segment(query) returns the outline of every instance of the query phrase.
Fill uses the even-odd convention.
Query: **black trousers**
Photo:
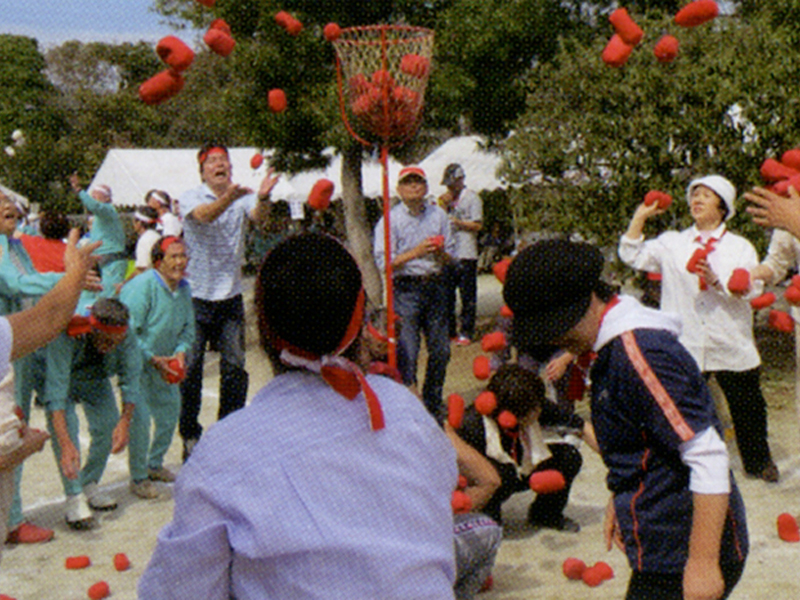
[[[758,474],[772,462],[768,441],[766,403],[760,388],[760,367],[745,371],[717,371],[704,373],[707,379],[713,373],[725,396],[735,431],[737,445],[745,471],[750,474]]]
[[[683,573],[662,573],[640,572],[634,571],[631,577],[625,600],[683,600]],[[720,565],[725,586],[725,590],[722,599],[727,598],[733,590],[741,577],[745,565],[744,561],[735,563],[724,563]]]

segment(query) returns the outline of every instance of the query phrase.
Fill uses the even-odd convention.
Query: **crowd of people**
[[[485,388],[493,403],[487,410],[472,404],[457,421],[444,410],[443,389],[452,347],[476,342],[476,310],[483,209],[460,164],[450,164],[441,176],[447,193],[430,199],[427,174],[415,165],[400,170],[387,247],[381,218],[374,230],[374,263],[391,276],[397,340],[387,339],[386,315],[364,291],[360,269],[344,243],[318,231],[289,236],[270,249],[259,269],[255,290],[259,335],[275,377],[248,404],[242,271],[245,224],[266,222],[278,177],[270,168],[256,191],[234,183],[227,148],[211,143],[198,151],[200,185],[177,198],[153,189],[133,217],[137,240],[134,264],[129,268],[121,219],[105,186],[84,190],[75,176],[69,181],[93,219],[89,242],[78,249],[76,232],[64,243],[65,219],[53,213],[42,215],[40,236],[20,231],[18,206],[0,195],[0,411],[0,515],[8,543],[42,543],[55,532],[24,520],[20,486],[23,459],[51,442],[66,497],[65,522],[77,531],[95,528],[94,511],[114,510],[117,502],[100,485],[110,455],[128,449],[131,493],[142,499],[158,498],[164,483],[174,483],[174,520],[162,530],[138,591],[142,598],[308,597],[473,598],[488,582],[502,536],[502,505],[515,493],[531,490],[536,474],[558,474],[562,485],[536,493],[527,513],[530,526],[577,534],[581,524],[565,515],[571,486],[582,465],[581,440],[601,456],[609,472],[606,541],[625,550],[632,570],[626,598],[726,598],[741,577],[748,550],[746,516],[707,383],[713,376],[727,399],[745,474],[774,484],[781,477],[770,451],[750,301],[800,260],[800,222],[795,201],[758,188],[745,195],[756,223],[779,227],[763,263],[750,242],[726,229],[737,198],[734,186],[719,174],[694,179],[686,190],[693,226],[644,240],[644,223],[665,210],[644,202],[638,206],[617,249],[623,262],[661,277],[660,310],[647,307],[603,282],[603,255],[592,245],[561,240],[539,242],[519,251],[509,266],[503,292],[508,309],[506,335],[518,352],[503,354]],[[219,423],[205,433],[199,421],[206,351],[220,353]],[[553,385],[590,370],[591,419],[582,419]],[[178,475],[163,464],[177,428],[185,462]],[[26,427],[34,395],[46,411],[48,433]],[[79,403],[91,437],[85,458],[79,449]],[[423,385],[418,390],[417,365],[423,335],[428,357]],[[747,284],[729,289],[734,270],[747,271]],[[386,358],[396,342],[397,370]],[[121,409],[114,396],[113,376],[121,394]]]

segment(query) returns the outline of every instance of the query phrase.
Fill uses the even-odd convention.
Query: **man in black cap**
[[[617,296],[612,288],[601,280],[604,259],[598,249],[587,244],[555,240],[537,243],[521,252],[509,267],[503,297],[514,314],[514,342],[521,351],[542,354],[542,347],[555,345],[579,355],[588,352],[598,353],[591,369],[592,420],[603,459],[609,470],[607,484],[613,496],[608,506],[604,528],[608,548],[612,542],[625,551],[633,571],[626,599],[714,599],[727,597],[741,576],[748,548],[744,506],[728,464],[728,456],[710,393],[694,360],[678,340],[681,325],[677,316],[646,308],[632,297]]]
[[[440,205],[448,214],[456,244],[454,260],[447,266],[448,284],[449,330],[451,340],[462,347],[471,343],[475,330],[477,291],[478,235],[482,228],[483,211],[481,198],[473,191],[466,188],[465,181],[465,173],[460,164],[452,163],[446,167],[441,184],[446,186],[447,190],[439,199]],[[456,311],[456,293],[457,289],[461,300],[460,331]]]

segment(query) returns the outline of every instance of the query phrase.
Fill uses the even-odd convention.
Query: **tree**
[[[521,184],[542,175],[542,185],[526,186],[515,193],[516,210],[529,228],[575,232],[604,245],[615,245],[635,207],[649,189],[660,189],[672,194],[676,200],[670,213],[652,226],[687,224],[689,216],[683,192],[691,177],[715,171],[727,175],[741,191],[758,182],[758,168],[765,158],[778,155],[796,144],[800,115],[797,110],[800,93],[797,54],[789,26],[771,26],[766,12],[747,21],[738,16],[719,19],[698,29],[675,31],[681,42],[680,54],[672,64],[659,64],[651,52],[661,30],[672,30],[671,16],[652,12],[637,19],[648,36],[622,69],[606,67],[599,59],[607,37],[587,44],[566,40],[552,64],[537,65],[527,81],[528,107],[515,126],[516,134],[508,141],[507,176]],[[763,244],[763,233],[740,211],[731,226],[748,234],[756,243]]]

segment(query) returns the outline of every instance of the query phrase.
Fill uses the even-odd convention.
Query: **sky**
[[[165,35],[176,35],[188,43],[193,42],[198,33],[193,32],[176,32],[160,22],[163,18],[150,10],[152,0],[0,0],[0,13],[2,17],[0,32],[33,37],[39,41],[40,50],[74,39],[82,41],[101,41],[113,43],[132,42],[143,40],[156,42]]]

